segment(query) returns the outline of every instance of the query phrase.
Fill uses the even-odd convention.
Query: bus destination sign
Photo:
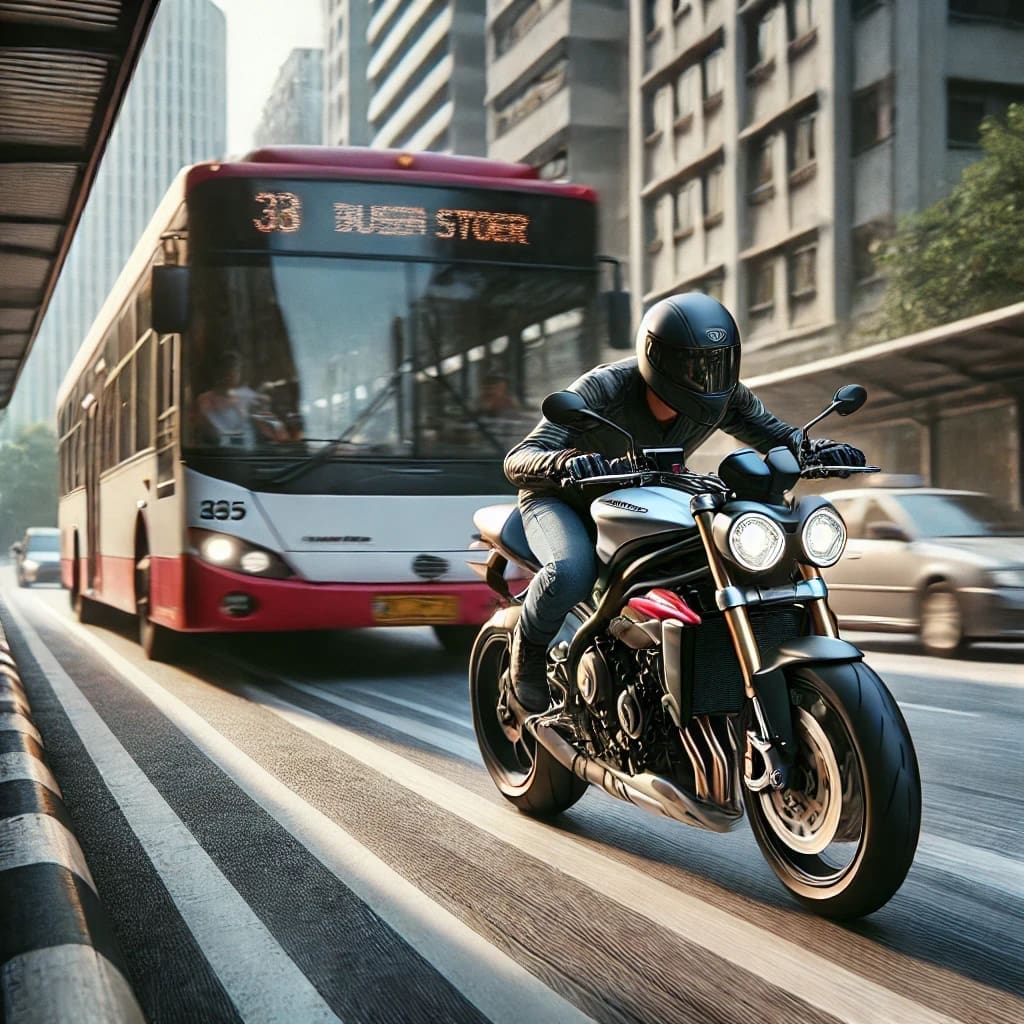
[[[437,259],[477,259],[579,266],[593,265],[597,216],[593,202],[570,197],[491,190],[356,182],[276,182],[239,178],[203,181],[189,196],[191,239],[200,249],[335,253],[341,255],[374,255]]]

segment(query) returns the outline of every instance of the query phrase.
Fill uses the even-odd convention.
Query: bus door
[[[86,579],[82,588],[84,592],[95,590],[99,583],[100,566],[99,559],[99,533],[100,499],[99,477],[101,469],[101,457],[102,440],[101,420],[104,410],[101,411],[102,396],[99,401],[93,402],[88,411],[86,421],[85,457],[86,517],[86,538],[87,552]]]

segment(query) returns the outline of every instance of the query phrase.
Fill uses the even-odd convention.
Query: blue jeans
[[[519,501],[526,535],[533,553],[542,566],[529,585],[524,601],[520,620],[523,638],[529,643],[547,645],[559,631],[566,616],[573,606],[590,598],[598,573],[595,545],[584,522],[573,508],[557,497],[528,497]]]

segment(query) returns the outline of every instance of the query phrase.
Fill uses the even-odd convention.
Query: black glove
[[[574,456],[566,461],[563,468],[572,482],[599,476],[613,475],[628,472],[630,468],[628,459],[620,458],[609,460],[597,453],[592,453]]]
[[[848,444],[828,439],[816,439],[809,442],[807,449],[811,462],[823,466],[841,466],[861,467],[866,465],[866,456],[860,449]],[[845,477],[850,474],[835,474]]]

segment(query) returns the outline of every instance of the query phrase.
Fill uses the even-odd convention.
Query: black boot
[[[511,682],[514,695],[521,705],[528,711],[534,713],[546,711],[550,704],[550,698],[546,672],[547,664],[547,644],[532,644],[523,638],[520,626],[518,622],[514,630],[511,648],[510,671]]]

